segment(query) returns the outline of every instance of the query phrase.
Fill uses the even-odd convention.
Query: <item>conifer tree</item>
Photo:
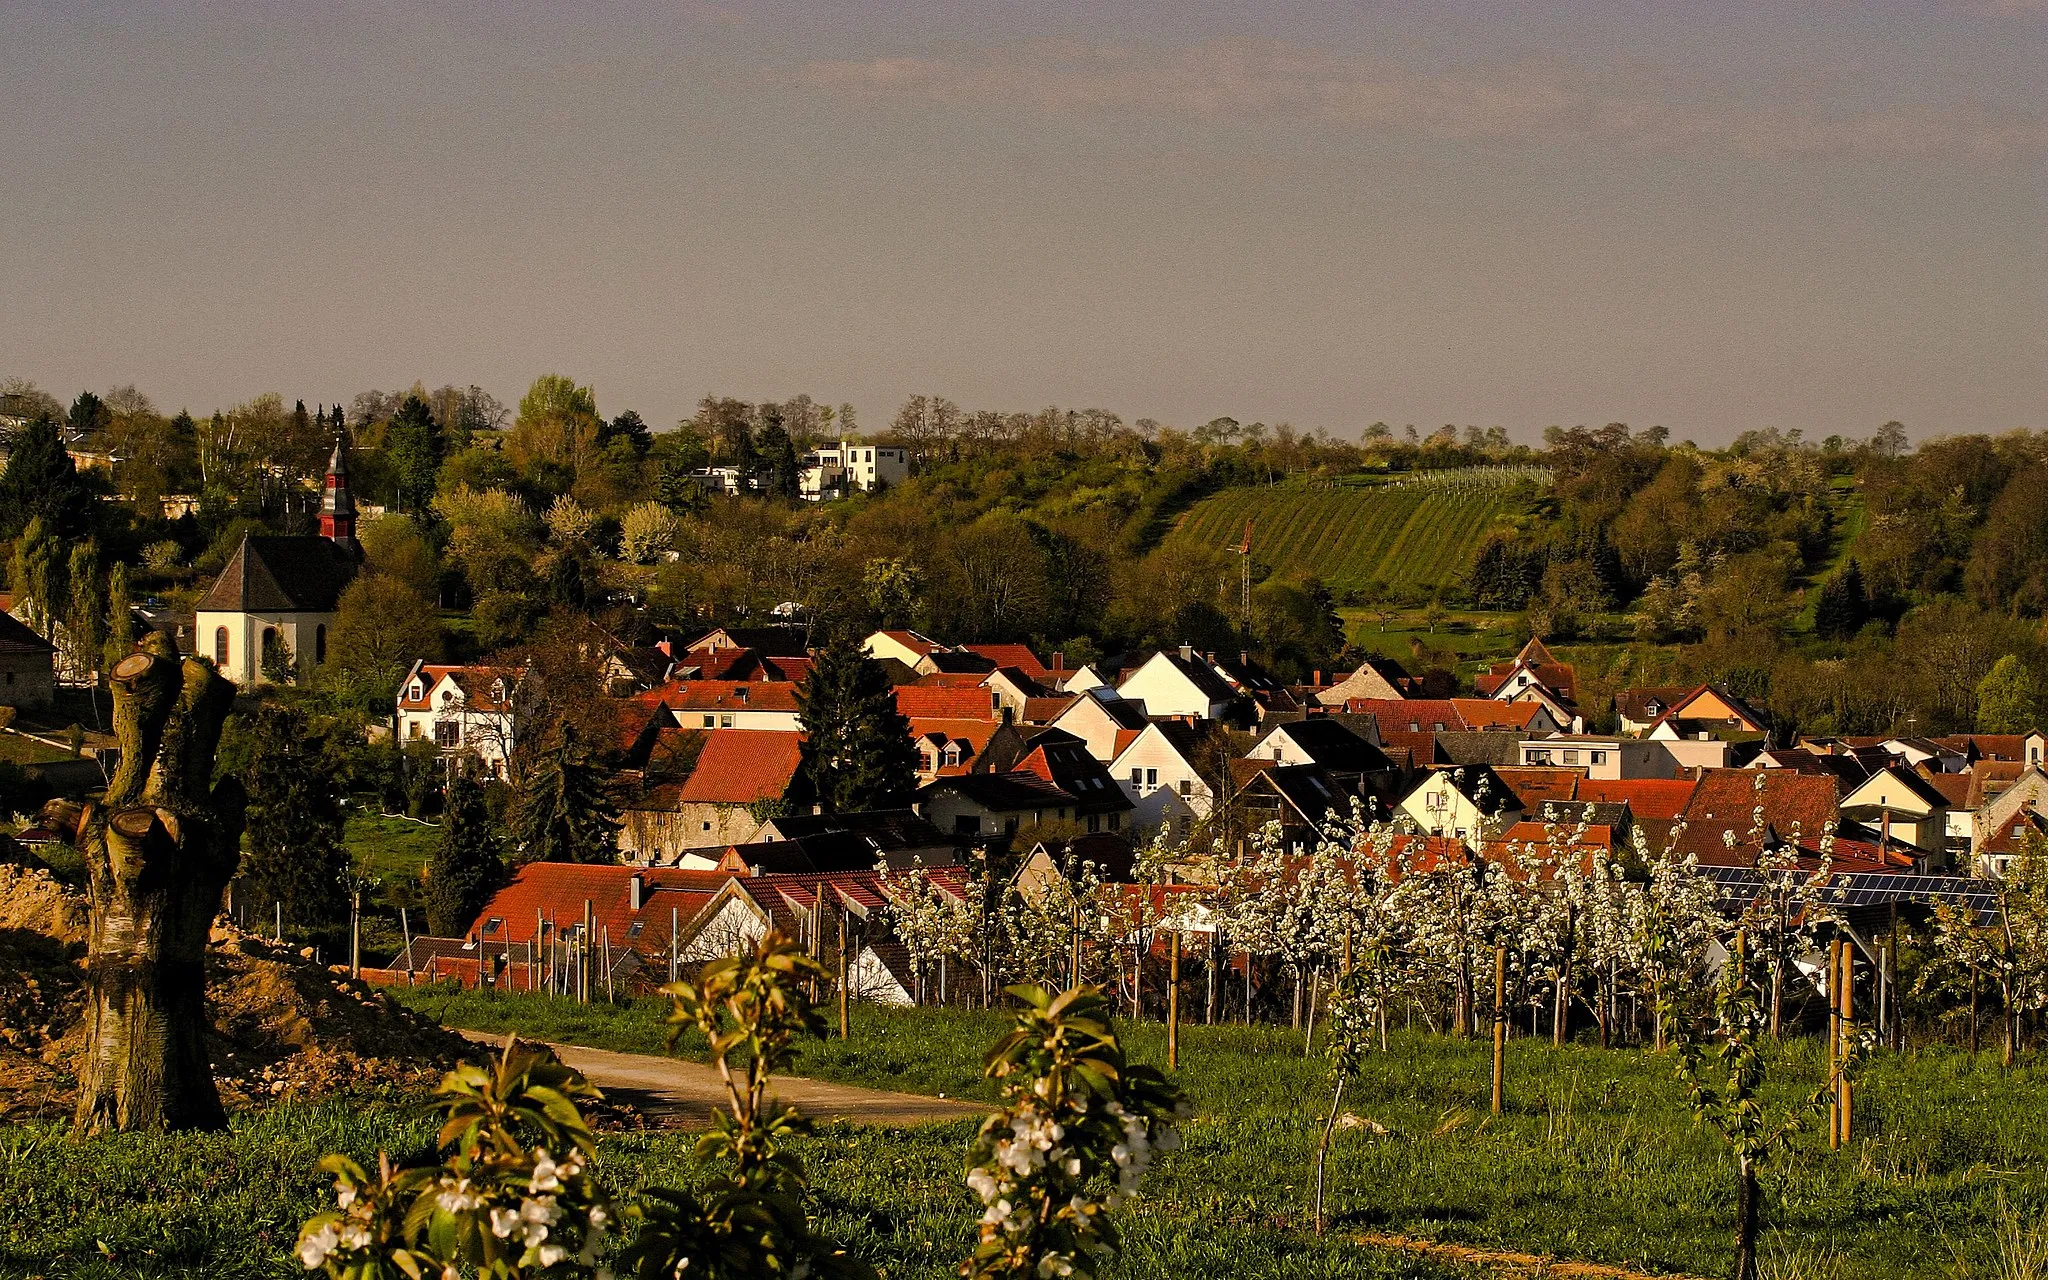
[[[618,811],[607,790],[607,772],[569,721],[558,722],[517,769],[511,823],[519,861],[606,863],[615,860]]]
[[[1852,558],[1839,574],[1824,584],[1816,605],[1815,632],[1827,638],[1843,639],[1855,635],[1869,618],[1870,613],[1859,566]]]
[[[333,924],[345,917],[348,908],[347,859],[341,840],[342,819],[338,772],[327,759],[325,735],[313,732],[303,712],[274,702],[259,707],[252,730],[246,778],[248,855],[243,870],[260,914],[269,912],[273,904],[281,904],[286,922],[303,927]]]
[[[840,635],[818,652],[810,676],[798,692],[799,724],[805,734],[800,772],[828,812],[855,812],[908,806],[915,786],[916,756],[908,721],[898,709],[885,671],[851,635]]]
[[[504,862],[501,844],[492,824],[481,788],[471,779],[459,776],[448,789],[440,843],[429,865],[426,906],[430,930],[442,937],[458,936],[466,930],[504,881]]]
[[[98,547],[94,540],[88,539],[72,545],[68,565],[68,603],[64,615],[65,664],[72,680],[83,680],[90,675],[95,688],[106,635],[104,594]]]
[[[81,536],[91,524],[94,502],[87,482],[78,475],[55,421],[42,417],[15,434],[6,468],[0,475],[0,537],[14,537],[38,516],[59,539]]]
[[[404,507],[424,517],[435,494],[437,473],[443,457],[442,432],[426,402],[416,395],[408,395],[389,425],[386,452]]]

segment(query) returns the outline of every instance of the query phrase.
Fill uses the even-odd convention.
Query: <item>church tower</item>
[[[346,427],[337,432],[336,443],[325,479],[322,505],[319,520],[320,535],[348,551],[353,557],[360,558],[361,549],[356,537],[356,510],[348,484]]]

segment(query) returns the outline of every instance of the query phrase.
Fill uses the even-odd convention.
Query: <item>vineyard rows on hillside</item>
[[[1242,539],[1247,519],[1252,522],[1252,554],[1256,564],[1276,576],[1313,575],[1340,591],[1380,579],[1395,588],[1438,589],[1463,575],[1488,530],[1501,517],[1517,511],[1525,499],[1513,488],[1412,485],[1308,490],[1293,488],[1242,488],[1216,494],[1194,505],[1169,538],[1217,547],[1234,546]]]

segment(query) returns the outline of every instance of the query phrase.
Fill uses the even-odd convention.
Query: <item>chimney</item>
[[[1312,670],[1312,685],[1319,687],[1323,685],[1323,672],[1319,668]]]
[[[1179,652],[1180,658],[1184,661],[1192,661],[1193,655],[1192,646],[1184,641],[1179,647]]]
[[[645,896],[645,877],[643,873],[636,871],[629,877],[629,908],[636,913],[643,908]]]
[[[1051,670],[1056,672],[1064,670],[1064,666],[1063,651],[1055,651],[1051,657]]]

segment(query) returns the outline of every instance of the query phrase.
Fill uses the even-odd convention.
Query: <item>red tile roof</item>
[[[977,684],[973,686],[929,686],[922,684],[898,686],[895,690],[897,709],[909,719],[926,719],[976,720],[997,723],[993,695]]]
[[[1666,821],[1677,818],[1685,809],[1698,785],[1697,779],[1654,779],[1600,780],[1588,779],[1579,781],[1573,800],[1597,803],[1627,803],[1633,817],[1639,820]]]
[[[494,917],[503,924],[483,937],[483,951],[501,950],[508,940],[517,948],[533,940],[536,912],[553,924],[547,929],[548,939],[581,923],[584,901],[591,901],[594,931],[606,929],[613,948],[626,946],[652,954],[667,951],[672,909],[679,925],[686,926],[731,877],[722,873],[669,868],[538,862],[518,867],[511,882],[494,895],[467,932],[472,934]],[[641,910],[631,908],[631,882],[635,874],[644,877]]]
[[[1584,769],[1571,768],[1503,766],[1494,768],[1493,773],[1518,799],[1524,812],[1536,812],[1545,801],[1568,801],[1573,799],[1576,785],[1587,778]]]
[[[961,649],[991,660],[997,668],[1012,667],[1020,669],[1028,676],[1036,680],[1042,679],[1051,674],[1050,670],[1028,646],[1020,643],[966,644]]]
[[[795,731],[720,729],[708,732],[693,772],[683,785],[680,797],[683,802],[744,805],[757,801],[783,798],[799,766],[802,735]]]
[[[647,693],[636,696],[635,701],[662,701],[675,711],[768,711],[793,712],[797,710],[796,685],[788,682],[687,680],[673,681]]]
[[[458,664],[420,664],[400,688],[397,704],[402,711],[429,711],[435,688],[443,679],[451,677],[462,694],[465,708],[471,711],[492,711],[506,709],[510,704],[510,697],[524,674],[523,668],[480,666],[466,666]],[[422,696],[417,699],[409,697],[414,678],[422,685]],[[493,696],[494,689],[501,680],[507,696],[501,699]]]
[[[1779,769],[1713,769],[1705,771],[1683,814],[1685,829],[1673,846],[1675,856],[1695,855],[1702,865],[1755,865],[1762,848],[1751,832],[1758,825],[1755,810],[1762,807],[1762,826],[1784,840],[1792,840],[1796,831],[1802,844],[1818,841],[1826,824],[1836,819],[1838,798],[1834,778]],[[1733,833],[1734,845],[1728,844],[1728,834]]]

